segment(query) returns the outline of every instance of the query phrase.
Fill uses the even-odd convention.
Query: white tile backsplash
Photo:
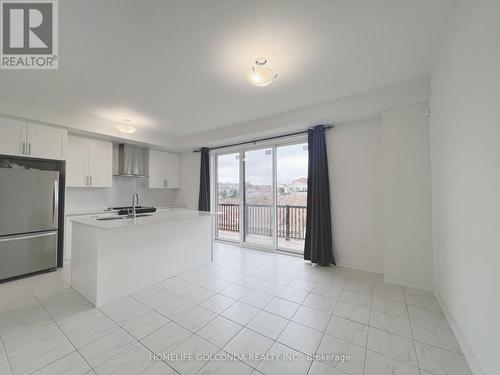
[[[156,207],[175,205],[177,201],[178,190],[156,189],[148,189],[148,178],[113,177],[113,188],[66,188],[66,194],[65,209],[67,213],[79,211],[97,209],[99,210],[114,206],[127,206],[131,205],[133,192],[138,192],[140,200],[140,205],[147,206],[158,206]]]

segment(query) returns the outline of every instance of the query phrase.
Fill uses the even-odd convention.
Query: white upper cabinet
[[[89,146],[89,170],[90,182],[92,187],[112,187],[113,148],[111,142],[90,139]]]
[[[148,155],[148,164],[149,188],[158,188],[175,189],[180,187],[180,163],[178,154],[164,152],[153,150],[149,150]]]
[[[165,175],[166,166],[164,154],[165,153],[153,150],[149,150],[148,166],[149,184],[149,188],[165,188],[165,183],[166,173]]]
[[[88,187],[89,179],[89,138],[78,137],[69,135],[68,137],[66,169],[66,186],[73,187]]]
[[[24,156],[26,149],[26,143],[27,121],[23,121],[15,120],[4,118],[0,118],[0,154],[20,156]]]
[[[65,129],[30,123],[26,121],[0,118],[0,154],[8,155],[32,157],[48,159],[65,160],[67,133]]]
[[[179,154],[170,153],[166,153],[166,177],[165,175],[166,183],[166,187],[173,189],[180,188],[180,161]]]
[[[112,187],[112,160],[113,150],[111,142],[96,140],[83,137],[73,136],[68,136],[66,171],[66,186],[71,187]]]
[[[64,160],[66,157],[67,131],[63,129],[44,126],[36,124],[28,124],[28,146],[29,156],[41,158]]]

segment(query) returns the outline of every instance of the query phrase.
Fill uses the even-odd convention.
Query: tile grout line
[[[420,375],[421,373],[421,369],[418,357],[415,340],[413,332],[413,330],[411,322],[409,315],[409,311],[408,306],[407,295],[406,290],[403,286],[404,294],[404,296],[405,304],[408,315],[408,323],[410,328],[410,332],[412,337],[412,341],[413,347],[415,351],[415,358],[417,363],[417,367]]]
[[[93,372],[93,368],[87,360],[82,354],[76,347],[52,316],[47,310],[45,306],[43,304],[33,292],[30,287],[28,287],[33,296],[38,302],[39,304],[53,322],[57,327],[62,334],[68,341],[75,350],[82,358],[87,364]],[[60,357],[53,361],[32,372],[31,373],[31,374],[42,369],[59,360],[65,357],[67,355]],[[73,289],[68,283],[68,287],[73,290]],[[57,297],[57,295],[56,295],[52,297]],[[71,354],[70,352],[66,355]]]
[[[257,309],[257,310],[266,312],[282,318],[284,317],[281,316],[267,311],[262,308],[260,308],[242,301],[241,300],[243,297],[249,293],[245,293],[245,294],[241,296],[237,299],[235,299],[235,301],[232,305],[228,307],[216,316],[220,316],[226,319],[232,320],[221,315],[224,311],[228,309],[237,302],[239,302],[243,304]],[[217,294],[221,295],[228,298],[234,299],[233,297],[230,297],[220,293],[223,290],[232,286],[244,287],[245,288],[250,289],[253,291],[261,291],[255,288],[259,285],[264,282],[270,280],[264,279],[260,280],[264,280],[256,286],[252,288],[249,287],[244,285],[239,284],[235,281],[231,281],[227,280],[225,280],[231,283],[229,285],[218,292],[215,292],[214,295]],[[312,289],[306,293],[309,293],[302,303],[298,303],[294,301],[291,301],[281,297],[280,298],[278,293],[278,295],[265,293],[266,292],[261,292],[263,293],[273,297],[273,298],[277,298],[297,304],[304,307],[311,308],[311,307],[303,304],[303,303],[308,296],[312,294],[322,297],[331,299],[331,298],[323,295],[317,294],[312,292]],[[248,325],[258,313],[249,321],[249,322],[244,325],[242,329],[235,334],[228,342],[230,341],[244,328],[251,330],[251,331],[268,338],[272,340],[273,340],[273,344],[277,342],[278,343],[287,347],[293,350],[297,350],[277,341],[277,339],[273,339],[254,330],[248,327]],[[290,286],[290,283],[292,283],[294,279],[298,278],[297,274],[298,273],[295,273],[291,280],[286,284],[285,284],[284,288],[289,287],[300,290],[305,291],[305,290],[298,288]],[[349,289],[345,289],[345,285],[349,279],[350,278],[347,278],[341,290],[341,292],[344,290],[351,292],[368,295],[367,294],[358,292],[359,291],[354,291]],[[372,287],[371,302],[372,302],[370,306],[369,312],[369,316],[371,315],[373,296],[374,292]],[[203,288],[203,287],[192,282],[188,280],[182,279],[180,279],[187,282],[190,284]],[[327,327],[330,322],[333,316],[333,315],[338,316],[334,314],[334,308],[333,310],[328,321],[327,325]],[[290,319],[284,318],[287,319],[288,321],[287,326],[289,325],[296,313],[297,313],[298,309],[297,310]],[[195,334],[202,339],[204,339],[196,334],[199,330],[200,330],[206,325],[208,325],[212,320],[207,323],[201,328],[193,334]],[[386,358],[393,360],[392,358],[380,353],[379,354]],[[321,332],[323,333],[321,341],[326,333],[326,327],[325,330]],[[314,329],[314,328],[306,326],[300,323],[294,322],[308,328]],[[317,285],[318,283],[323,285],[327,285],[319,282],[320,281],[318,281],[313,282]],[[340,295],[338,296],[336,300],[336,304],[338,303],[340,299]],[[352,321],[359,324],[363,324],[358,322],[347,318],[343,318]],[[197,304],[195,305],[199,305],[211,297],[208,297],[208,298]],[[367,347],[365,347],[365,363],[366,361],[366,357]],[[389,301],[393,301],[393,300],[381,297],[382,298]],[[300,279],[302,280],[311,281],[311,280],[299,278]],[[286,325],[285,327],[280,334],[286,329]],[[317,311],[321,311],[322,310],[317,310],[312,308],[312,309]],[[241,325],[240,323],[236,322],[233,321],[235,323]],[[350,342],[347,340],[341,339],[348,342]],[[248,275],[251,277],[256,277],[254,276]],[[224,351],[223,347],[220,349]],[[183,297],[181,296],[177,296],[181,298]],[[367,326],[369,329],[369,323]],[[356,305],[352,306],[356,306],[361,307],[357,305]],[[400,336],[406,338],[408,337]],[[351,305],[350,303],[346,302],[347,303]],[[392,314],[387,314],[390,315]],[[174,321],[177,324],[176,322]]]
[[[345,286],[347,279],[346,279],[343,284],[341,289],[341,291],[338,297],[337,297],[335,305],[332,312],[329,317],[324,329],[322,332],[322,336],[319,343],[315,354],[317,354],[322,342],[323,342],[324,338],[327,333],[326,332],[334,315],[335,308],[339,301]],[[328,366],[333,367],[328,364],[320,360],[318,361]],[[312,362],[311,365],[308,371],[308,375],[311,369],[312,365]]]
[[[368,321],[367,332],[366,343],[364,360],[363,365],[363,374],[367,375],[366,372],[366,363],[368,348],[368,342],[370,330],[371,315],[373,306],[374,284],[373,286],[373,276],[372,274],[371,284],[372,288],[372,292],[370,298],[370,307],[368,315]]]
[[[120,329],[133,338],[136,342],[131,344],[115,355],[101,363],[94,368],[93,366],[92,369],[94,369],[108,362],[119,355],[123,353],[127,350],[129,349],[137,343],[144,347],[147,350],[154,354],[156,354],[152,350],[134,336],[132,335],[121,326],[105,313],[98,309],[98,310],[115,323],[118,327]],[[142,373],[146,371],[152,367],[156,362],[150,361],[152,362],[151,366],[147,367],[144,371],[140,372]],[[170,365],[162,360],[161,361],[163,362],[170,368],[175,371]],[[100,339],[99,337],[98,339],[94,340],[86,345],[87,345]],[[137,318],[138,319],[146,314],[144,314]],[[131,322],[136,320],[137,319],[133,319]],[[107,335],[107,334],[101,337],[101,338]],[[130,322],[127,322],[127,324],[130,323]],[[167,323],[166,324],[162,326],[162,327],[166,325]],[[190,335],[188,338],[191,337]],[[150,335],[145,336],[146,337]],[[182,341],[183,342],[186,340]]]
[[[441,348],[440,347],[429,344],[424,343],[424,344],[435,347],[435,348],[444,350],[454,354],[461,354]],[[389,357],[384,354],[380,353],[376,353],[382,356],[391,360],[395,360],[393,358]],[[381,297],[382,299],[393,302],[399,302],[394,300],[382,297]],[[397,334],[393,334],[396,336],[403,337],[401,338],[409,339],[409,338],[405,336],[401,336]],[[407,308],[406,299],[405,300],[405,307],[406,309],[407,315],[408,317],[408,312]],[[403,363],[409,365],[405,362],[397,361]],[[371,315],[372,308],[370,308],[370,313]],[[350,290],[348,289],[342,288],[344,289],[348,291]],[[391,315],[392,317],[392,313],[387,315]],[[353,291],[354,292],[358,293],[359,292]],[[352,321],[358,323],[360,322]],[[404,287],[402,286],[398,285],[401,287]],[[373,296],[373,292],[372,290],[372,294]],[[344,318],[347,319],[349,318]],[[397,285],[396,283],[395,285]],[[362,292],[361,294],[363,294]],[[305,306],[304,304],[303,306]],[[351,320],[350,318],[349,320]],[[373,328],[375,328],[374,326]],[[414,341],[413,339],[412,341]],[[368,325],[369,327],[369,324]],[[417,367],[418,369],[418,366]]]
[[[131,344],[115,355],[101,363],[97,366],[93,367],[76,347],[70,339],[65,333],[49,312],[48,312],[43,304],[29,288],[34,297],[35,297],[44,310],[66,338],[85,361],[89,366],[92,371],[99,366],[107,362],[132,347],[135,344]],[[125,329],[99,308],[93,306],[93,308],[97,310],[109,319],[115,324],[116,324],[117,328],[122,330],[129,335],[135,340],[143,346],[148,350],[150,350],[133,336],[128,333]],[[116,329],[114,329],[100,337],[91,341],[84,345],[85,346],[90,344],[104,337]],[[83,298],[87,301],[82,295],[68,284],[68,288],[74,291]],[[45,366],[35,371],[37,371],[56,361],[53,361]],[[148,313],[146,313],[136,318],[138,319]],[[136,301],[148,307],[150,307],[139,301]],[[64,356],[56,360],[61,360],[59,359],[66,357]],[[148,369],[154,365],[153,363]],[[52,297],[58,297],[56,295]]]
[[[270,268],[261,268],[257,266],[258,262],[254,261],[248,266],[243,268],[241,272],[242,275],[247,276],[251,278],[260,279],[260,282],[255,285],[251,288],[247,286],[242,284],[238,284],[243,277],[240,279],[233,281],[227,279],[221,278],[230,284],[216,292],[212,289],[205,288],[198,283],[203,283],[203,278],[198,280],[194,282],[187,279],[183,279],[188,276],[182,274],[173,276],[165,280],[177,278],[184,281],[189,284],[205,289],[209,290],[214,293],[210,296],[197,302],[192,303],[192,300],[188,300],[195,306],[199,306],[202,308],[207,309],[200,305],[206,301],[217,294],[232,299],[234,302],[223,310],[217,313],[214,312],[208,309],[207,310],[215,314],[213,318],[207,321],[203,326],[199,328],[195,331],[188,330],[191,334],[188,338],[194,335],[206,341],[206,340],[197,334],[204,327],[209,324],[215,319],[220,316],[231,321],[232,320],[222,316],[222,313],[238,302],[256,309],[258,312],[245,325],[241,325],[240,323],[236,322],[239,325],[243,327],[231,337],[228,342],[230,342],[234,337],[240,333],[243,328],[246,328],[260,335],[262,334],[251,329],[252,328],[247,327],[259,312],[264,311],[273,315],[283,318],[282,316],[273,313],[268,311],[264,310],[265,306],[261,308],[247,303],[240,300],[246,295],[241,296],[237,300],[226,296],[220,293],[220,292],[229,287],[233,285],[260,292],[270,296],[271,300],[276,298],[293,303],[299,305],[299,307],[290,318],[284,318],[287,320],[287,324],[285,326],[278,335],[277,339],[273,339],[269,338],[274,342],[271,346],[278,342],[279,344],[278,338],[283,332],[290,324],[297,313],[300,307],[305,306],[303,307],[312,308],[304,304],[307,298],[312,294],[325,298],[331,299],[330,297],[315,293],[313,293],[314,287],[320,284],[323,285],[328,284],[320,282],[325,274],[314,280],[309,279],[307,274],[305,275],[297,271],[293,272],[293,276],[285,277],[289,280],[280,291],[287,287],[294,288],[308,293],[307,294],[306,298],[299,303],[290,300],[285,298],[280,297],[279,294],[272,293],[270,294],[266,293],[261,290],[257,289],[259,285],[263,284],[265,282],[274,282],[268,278],[270,277],[262,278],[259,276],[253,276],[260,273],[256,270],[270,271]],[[334,315],[337,316],[335,313],[335,306],[339,303],[341,295],[343,290],[350,291],[352,290],[347,289],[345,285],[349,279],[349,275],[344,282],[344,284],[341,289],[341,293],[339,295],[336,299],[335,305],[331,311],[327,324],[325,328],[322,332],[320,343],[324,338],[326,334],[326,329],[332,320]],[[312,289],[307,291],[290,285],[295,280],[304,280],[312,283],[315,285]],[[150,311],[154,311],[167,318],[169,322],[173,322],[177,324],[177,322],[164,315],[150,306],[130,295],[127,295],[132,299],[148,307]],[[51,314],[49,314],[45,306],[41,303],[39,299],[35,297],[38,302],[51,319],[62,332],[65,337],[69,339],[59,326],[55,321]],[[373,309],[373,300],[374,292],[373,288],[371,296],[372,298],[369,313],[368,327],[370,327],[371,313]],[[217,265],[217,269],[231,269],[231,262],[227,262],[221,265]],[[207,275],[206,279],[213,277],[217,277],[211,272],[207,272],[204,270],[199,272],[202,274]],[[365,351],[364,372],[366,372],[366,358],[368,349],[366,345]],[[408,306],[406,298],[406,294],[404,294],[405,300],[405,306],[408,316],[409,321]],[[294,322],[302,326],[315,330],[314,328],[308,326],[298,322]],[[149,350],[142,342],[131,335],[135,340],[135,341],[140,343],[144,347]],[[147,312],[146,313],[131,320],[128,324],[144,316]],[[220,350],[218,351],[224,351],[223,347],[228,344],[227,343],[221,348],[216,345],[212,344],[214,346]],[[415,348],[416,339],[414,339],[413,332],[411,330],[413,344]],[[116,324],[116,322],[112,319],[105,313],[98,309],[102,313],[112,321]],[[117,324],[117,327],[128,333],[122,326]],[[298,350],[281,343],[280,344],[293,350]],[[454,353],[454,352],[432,345],[426,344],[444,350]],[[363,324],[356,321],[352,320],[348,318],[343,318],[356,323]],[[393,359],[382,354],[381,355],[389,359],[393,360]],[[28,287],[32,295],[34,294],[30,288]],[[354,293],[359,293],[357,290],[353,290]],[[245,273],[248,271],[252,272],[251,274]],[[81,353],[75,348],[75,349],[81,356]],[[308,371],[310,371],[312,364],[309,367]],[[411,323],[410,324],[410,329],[412,330]],[[348,340],[342,339],[343,340],[349,342]],[[351,303],[345,302],[349,305]],[[320,311],[320,310],[313,309],[313,310]],[[183,298],[181,295],[179,298]],[[392,301],[390,298],[388,301]],[[115,356],[111,357],[115,359]],[[206,364],[201,367],[203,368]],[[56,276],[60,278],[57,274]],[[61,280],[65,282],[65,280]],[[146,337],[150,335],[146,335]],[[64,358],[64,356],[60,358]],[[106,361],[102,363],[106,363]],[[417,363],[418,365],[418,358]],[[253,368],[252,366],[249,367]],[[263,336],[268,337],[264,335]]]
[[[181,325],[179,323],[156,310],[152,307],[148,306],[150,308],[154,311],[166,318],[170,321],[161,327],[163,327],[168,324],[172,322],[189,331],[190,335],[184,340],[180,342],[174,347],[171,349],[173,350],[187,341],[190,337],[195,336],[207,342],[215,347],[220,350],[217,352],[223,351],[223,349],[205,339],[197,334],[198,332],[213,321],[220,316],[233,322],[232,320],[224,317],[221,314],[235,304],[238,300],[232,300],[236,301],[233,303],[218,314],[212,319],[207,322],[201,327],[196,331],[192,331]],[[194,304],[194,306],[201,306],[199,305],[215,295],[220,293],[216,293],[202,301],[197,304]],[[139,340],[140,343],[148,350],[155,354],[155,352]],[[225,345],[235,337],[245,326],[242,326],[242,328],[236,333],[231,338]],[[142,338],[141,340],[155,333],[156,331],[150,333]],[[162,360],[164,363],[175,371],[169,364]],[[198,373],[206,364],[206,363],[196,372]],[[174,318],[183,313],[181,312],[174,316]],[[129,295],[132,299],[137,300],[133,296]],[[142,301],[136,300],[146,306]],[[241,326],[238,322],[234,322],[235,323]],[[213,314],[214,312],[208,309],[206,310],[211,311]],[[182,298],[182,296],[178,296],[176,297]],[[243,361],[238,361],[245,364]],[[230,297],[225,296],[229,299]]]
[[[14,373],[11,362],[8,355],[3,342],[3,339],[0,334],[0,344],[2,345],[5,355],[6,360],[9,366],[11,373],[11,374],[15,374]]]
[[[286,319],[281,316],[278,315],[270,312],[263,309],[265,307],[275,298],[280,298],[276,295],[273,295],[262,292],[263,293],[267,295],[272,297],[270,301],[263,306],[263,308],[260,308],[241,301],[241,300],[246,294],[242,296],[238,299],[236,301],[233,305],[237,302],[239,302],[245,305],[255,308],[259,311],[244,325],[241,326],[244,327],[240,329],[224,346],[225,346],[235,338],[243,329],[247,329],[253,332],[263,336],[273,341],[273,342],[265,354],[269,353],[272,347],[277,341],[277,339],[273,339],[267,336],[248,327],[248,323],[249,325],[257,315],[261,312],[265,312],[281,318]],[[260,364],[263,361],[259,361],[259,363],[254,367],[240,360],[240,361],[254,370],[260,373],[261,373],[257,368]],[[286,328],[291,320],[292,319],[288,319],[287,318],[288,322],[278,335],[278,338],[281,334]],[[260,291],[260,290],[255,289],[257,286],[268,280],[265,280],[261,282],[255,287],[250,289],[261,292]],[[230,284],[227,288],[231,286],[232,285],[240,285],[238,284],[234,283]],[[222,317],[231,321],[233,320],[226,318],[221,315]],[[285,287],[289,285],[290,282],[286,284],[285,283]],[[237,322],[232,321],[238,324],[241,325],[241,324]],[[295,350],[297,349],[294,349],[289,347],[290,349]],[[287,301],[289,300],[287,300],[282,298],[283,300]],[[224,310],[224,311],[230,308],[228,306],[228,308]],[[292,317],[294,316],[296,312],[295,312]],[[281,290],[284,289],[283,287]],[[225,349],[220,349],[223,350]]]
[[[300,307],[305,306],[303,303],[300,303],[298,308],[288,320],[287,324],[285,326],[278,335],[276,339],[271,339],[274,341],[273,342],[265,354],[268,354],[273,346],[277,343],[302,354],[305,354],[287,345],[277,341],[283,332],[293,320],[292,320],[300,308]],[[279,297],[277,295],[272,297],[272,299],[276,298],[280,298],[286,301],[298,304],[294,301],[290,301],[286,299]],[[293,278],[291,281],[286,284],[284,288],[282,288],[280,292],[285,288],[287,287],[291,287],[290,284],[293,280]],[[306,373],[309,373],[313,361],[312,360],[308,367]],[[311,291],[307,291],[307,294],[308,293],[306,297],[302,302],[303,302],[308,298],[311,293]],[[263,362],[261,360],[254,369],[260,372],[261,371],[257,370],[258,366]],[[262,309],[259,310],[264,311],[274,315],[278,316],[280,315],[274,314],[272,313]],[[259,334],[261,333],[254,331],[250,328],[247,328]],[[266,307],[272,301],[268,301],[270,302],[263,307]],[[295,279],[296,276],[292,277]],[[295,288],[296,289],[300,290],[301,289]],[[263,335],[263,336],[268,337],[268,336]],[[284,317],[279,316],[282,318]],[[247,324],[248,325],[251,321]]]
[[[290,319],[284,318],[281,316],[265,310],[262,308],[257,307],[241,301],[241,299],[245,297],[248,293],[243,295],[238,299],[230,306],[221,312],[218,316],[232,321],[232,320],[221,315],[225,311],[237,302],[244,304],[253,308],[255,308],[260,311],[252,317],[249,322],[242,326],[239,322],[233,322],[243,327],[234,335],[232,337],[224,346],[225,346],[245,328],[265,337],[273,341],[273,343],[269,349],[266,353],[267,354],[271,348],[275,343],[279,343],[279,344],[287,347],[297,352],[297,350],[279,342],[277,340],[263,334],[254,330],[248,326],[259,313],[260,312],[265,312],[287,320],[288,321],[284,328],[281,331],[278,336],[279,337],[286,328],[293,318],[298,310],[296,310]],[[225,288],[223,290],[230,287],[231,285],[235,285],[261,292],[255,288],[266,280],[259,282],[253,289],[246,286],[238,284],[235,282],[233,282]],[[283,298],[281,298],[276,295],[272,295],[262,292],[263,293],[273,297],[272,299],[277,298],[283,299],[283,300],[295,303],[297,302],[287,300]],[[293,276],[291,281],[285,285],[285,287],[289,286],[289,285],[293,280],[296,276]],[[257,367],[250,366],[252,368],[257,371],[258,364],[259,366],[262,361],[257,364]],[[271,302],[269,301],[264,307],[268,305]],[[250,365],[246,364],[247,363],[240,361],[248,366]],[[198,330],[195,334],[203,328],[203,327]],[[308,296],[312,293],[308,292]],[[224,351],[223,347],[220,349]],[[301,306],[303,304],[298,304]],[[197,336],[201,338],[198,334]],[[250,276],[253,277],[255,276]]]
[[[98,367],[106,363],[124,352],[129,349],[134,345],[138,343],[142,346],[147,350],[153,354],[157,354],[134,336],[127,331],[107,314],[99,308],[93,306],[114,323],[117,325],[118,329],[120,329],[135,340],[136,342],[131,344],[115,355],[101,363],[95,367],[91,367],[93,370]],[[149,311],[143,314],[127,323],[127,324],[146,315]],[[131,296],[127,295],[134,300],[149,308],[153,309],[152,308],[137,300]],[[169,364],[162,360],[161,361],[174,371],[176,371]],[[151,361],[152,364],[148,367],[142,373],[146,371],[152,367],[156,362]],[[110,333],[109,331],[108,333],[95,340],[92,341],[86,345],[96,341]],[[192,336],[188,336],[182,343],[187,340],[187,339]],[[148,333],[144,338],[150,335]],[[162,327],[169,323],[169,322],[162,326]]]

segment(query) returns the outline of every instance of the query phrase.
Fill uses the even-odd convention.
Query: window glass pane
[[[239,153],[223,155],[217,155],[217,190],[218,194],[217,199],[217,238],[236,242],[240,242],[239,207],[240,198],[239,173]]]
[[[308,160],[307,142],[302,144],[290,145],[277,147],[277,187],[276,191],[277,195],[277,233],[278,247],[285,250],[299,253],[303,253],[305,234],[306,217],[307,195],[307,182]]]
[[[274,245],[273,236],[273,159],[272,148],[245,151],[244,167],[245,165],[245,193],[244,197],[245,217],[245,242],[268,247]]]

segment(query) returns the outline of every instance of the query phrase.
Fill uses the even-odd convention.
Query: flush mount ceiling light
[[[250,68],[247,74],[247,78],[249,82],[256,86],[267,86],[275,80],[278,75],[274,73],[272,69],[269,67],[267,59],[263,58],[259,58],[255,61],[255,65]]]
[[[129,119],[124,118],[123,120],[123,124],[121,124],[117,125],[118,130],[124,133],[129,134],[134,133],[136,130],[136,128],[131,125],[130,126],[131,120]]]

